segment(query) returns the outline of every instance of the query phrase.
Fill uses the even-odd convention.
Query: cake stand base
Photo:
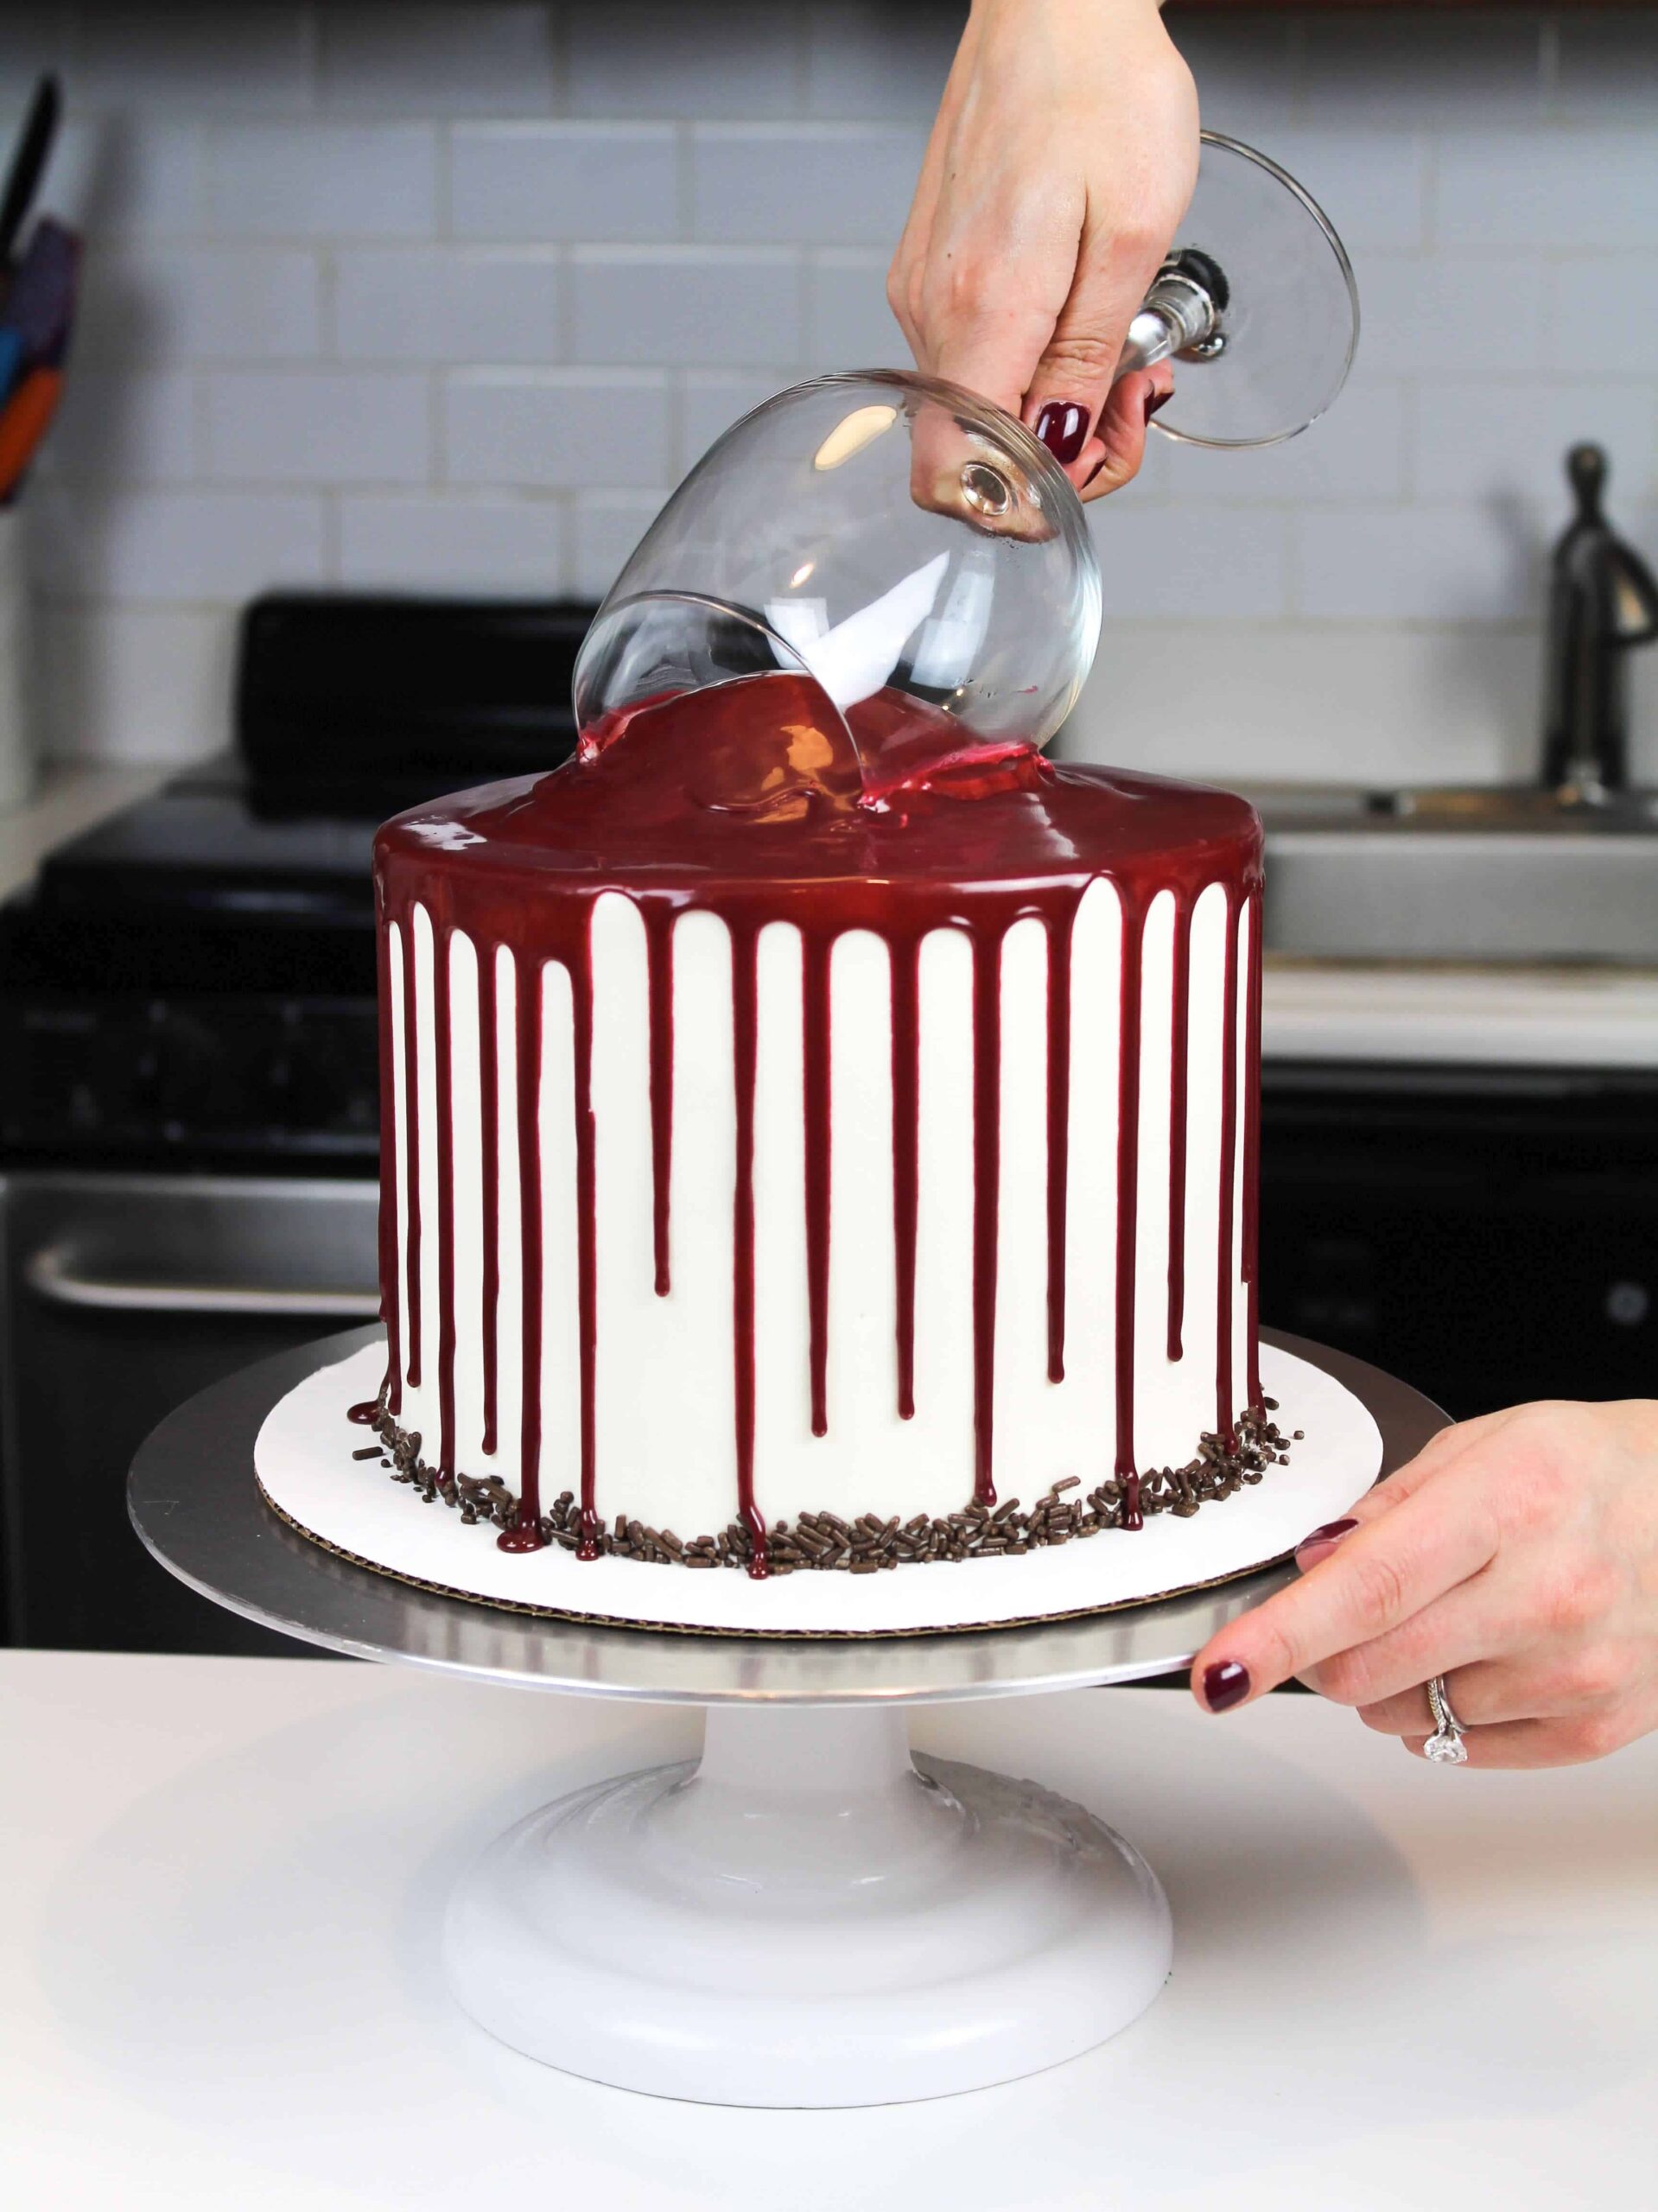
[[[830,2107],[923,2099],[1013,2079],[1079,2054],[1133,2022],[1162,1987],[1172,1956],[1168,1906],[1156,1878],[1134,1849],[1089,1813],[1026,1781],[909,1755],[906,1707],[1137,1681],[1184,1665],[1225,1622],[1289,1580],[1289,1565],[1121,1611],[941,1635],[835,1637],[657,1633],[582,1620],[516,1614],[373,1573],[296,1533],[263,1502],[255,1478],[255,1443],[273,1408],[304,1380],[373,1341],[367,1328],[269,1359],[212,1386],[168,1417],[140,1450],[128,1485],[131,1519],[144,1544],[172,1573],[220,1605],[326,1649],[524,1688],[703,1707],[708,1727],[702,1763],[629,1775],[559,1799],[492,1843],[454,1891],[444,1939],[448,1976],[462,2006],[501,2041],[570,2073],[639,2090],[725,2105]],[[1363,1363],[1292,1338],[1286,1349],[1327,1370],[1375,1416],[1384,1475],[1407,1461],[1445,1421],[1429,1401]]]
[[[576,1792],[531,1815],[489,1846],[454,1890],[444,1939],[448,1980],[464,2009],[499,2039],[559,2069],[622,2088],[708,2103],[786,2107],[857,2106],[934,2097],[1011,2080],[1082,2053],[1137,2018],[1164,1986],[1172,1959],[1171,1915],[1160,1885],[1138,1852],[1088,1812],[1036,1785],[953,1762],[912,1758],[905,1715],[889,1708],[709,1708],[702,1762],[640,1771]]]

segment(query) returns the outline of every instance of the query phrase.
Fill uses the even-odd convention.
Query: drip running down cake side
[[[763,1574],[988,1557],[1189,1514],[1258,1477],[1285,1449],[1259,1389],[1255,1287],[1261,830],[1247,804],[1229,795],[1095,767],[1052,765],[1026,747],[952,759],[910,702],[876,698],[842,723],[809,678],[772,674],[655,703],[591,734],[575,762],[399,817],[377,841],[384,1129],[380,1246],[389,1372],[372,1421],[393,1472],[501,1543]]]

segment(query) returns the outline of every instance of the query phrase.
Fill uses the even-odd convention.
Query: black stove
[[[276,594],[254,603],[243,620],[234,749],[56,849],[29,892],[0,907],[0,1147],[9,1163],[365,1172],[378,1152],[378,1117],[371,855],[375,827],[390,815],[461,786],[556,765],[573,747],[570,674],[593,608],[570,602],[479,602]]]

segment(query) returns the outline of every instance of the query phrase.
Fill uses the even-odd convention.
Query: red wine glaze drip
[[[437,1204],[439,1473],[451,1479],[456,1470],[455,1405],[454,1382],[457,1334],[454,1304],[454,1139],[451,976],[452,930],[434,921],[434,1036]]]
[[[414,912],[412,905],[403,912],[401,926],[403,1014],[406,1189],[404,1251],[409,1340],[407,1344],[406,1378],[410,1388],[420,1387],[422,1360],[420,1131]]]
[[[1057,1385],[1064,1379],[1068,1174],[1070,1109],[1071,942],[1076,908],[1073,901],[1050,910],[1046,918],[1047,947],[1046,1160],[1048,1381]]]
[[[1136,1309],[1140,1043],[1145,902],[1120,884],[1122,918],[1118,1058],[1118,1135],[1115,1243],[1115,1375],[1116,1432],[1115,1472],[1124,1486],[1121,1528],[1136,1530],[1142,1527],[1134,1446]]]
[[[896,1330],[897,1410],[901,1420],[914,1418],[914,1332],[918,1194],[919,1064],[918,984],[919,944],[916,939],[893,939],[889,945],[892,985],[892,1073]]]
[[[1248,1403],[1259,1406],[1263,1397],[1259,1360],[1258,1274],[1258,1216],[1262,991],[1261,893],[1258,885],[1248,893],[1246,906],[1249,925],[1244,1102],[1243,1179],[1241,1231],[1242,1268],[1247,1299]]]
[[[994,1478],[994,1408],[1001,1143],[1001,986],[1002,931],[994,927],[972,932],[974,1037],[973,1062],[974,1142],[973,1294],[974,1332],[975,1499],[987,1507],[997,1502]]]
[[[1169,1158],[1167,1357],[1172,1363],[1182,1359],[1185,1299],[1187,1157],[1190,938],[1192,910],[1177,892],[1173,912]]]
[[[479,954],[478,989],[481,1158],[482,1238],[480,1338],[482,1351],[482,1452],[488,1456],[498,1451],[499,1256],[499,1058],[495,947],[486,941]]]
[[[541,1548],[539,1475],[542,1437],[541,1430],[543,1309],[543,1217],[539,1117],[542,1050],[542,975],[540,960],[522,951],[514,962],[516,1126],[519,1194],[521,1300],[521,1344],[520,1499],[514,1522],[496,1538],[499,1550],[522,1554]]]
[[[347,1408],[346,1420],[354,1425],[372,1426],[378,1419],[380,1408],[377,1401],[371,1400],[354,1403]]]
[[[591,938],[592,906],[589,902],[571,972],[574,1060],[573,1107],[576,1178],[581,1531],[577,1556],[586,1560],[599,1556],[599,1529],[596,1508],[596,1243],[595,1126],[592,1103],[593,988]]]
[[[814,1437],[828,1433],[827,1382],[832,1170],[831,1041],[831,974],[832,938],[812,931],[804,935],[803,944],[803,1045],[805,1233],[808,1283],[810,1424]]]
[[[757,1580],[769,1575],[765,1522],[756,1505],[753,1480],[755,1418],[755,1304],[753,1169],[758,1012],[757,934],[752,927],[732,926],[731,936],[736,1146],[733,1230],[733,1283],[736,1481],[740,1515],[753,1541],[747,1573]]]
[[[376,881],[378,1017],[382,1114],[387,1128],[382,1141],[379,1172],[378,1250],[382,1316],[387,1333],[387,1362],[384,1391],[388,1410],[395,1415],[401,1408],[401,1295],[399,1287],[397,1175],[391,1070],[394,1047],[391,984],[391,940],[383,886]]]
[[[1216,1433],[1229,1446],[1235,1440],[1237,1408],[1234,1399],[1233,1344],[1234,1198],[1237,1132],[1237,969],[1240,902],[1232,886],[1227,887],[1223,988],[1223,1037],[1221,1063],[1219,1211],[1217,1294],[1217,1397]]]
[[[670,1290],[670,1205],[674,1076],[673,955],[674,909],[670,905],[649,902],[640,907],[646,943],[653,1224],[654,1286],[657,1297],[667,1297]]]

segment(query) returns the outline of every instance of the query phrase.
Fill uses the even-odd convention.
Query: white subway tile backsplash
[[[1496,505],[1485,507],[1432,506],[1303,512],[1296,517],[1296,611],[1304,616],[1339,620],[1469,623],[1535,620],[1539,612],[1542,537],[1538,518],[1527,510]]]
[[[323,500],[314,494],[198,490],[124,493],[94,500],[72,496],[69,487],[54,484],[37,501],[37,575],[48,590],[70,598],[237,602],[275,584],[312,583],[323,578],[326,566]]]
[[[552,10],[539,4],[413,5],[403,0],[395,6],[329,0],[319,15],[321,91],[324,105],[332,109],[411,114],[521,113],[549,111],[556,94]]]
[[[1270,620],[1286,613],[1288,516],[1271,512],[1217,508],[1199,518],[1189,512],[1136,502],[1133,489],[1091,505],[1087,511],[1102,570],[1103,604],[1107,620],[1163,618]]]
[[[260,4],[213,7],[92,6],[85,10],[70,84],[75,99],[102,111],[143,107],[163,111],[295,111],[309,105],[312,86],[310,10],[260,0]]]
[[[1242,22],[1178,16],[1165,25],[1191,68],[1197,88],[1204,127],[1255,143],[1287,127],[1293,112],[1296,89],[1289,27],[1268,17],[1251,14]]]
[[[908,0],[901,10],[875,0],[849,5],[843,0],[807,8],[807,112],[822,119],[909,120],[930,125],[942,95],[966,11],[937,0]]]
[[[1504,373],[1524,373],[1544,366],[1543,320],[1550,270],[1540,257],[1517,254],[1484,256],[1451,251],[1408,256],[1360,255],[1356,264],[1363,321],[1356,364],[1363,374],[1483,375],[1499,362]]]
[[[562,336],[562,268],[556,250],[461,249],[442,247],[341,249],[335,256],[334,271],[334,340],[342,359],[444,364],[546,362],[558,359]]]
[[[223,741],[232,606],[272,580],[524,592],[604,588],[671,486],[731,422],[804,373],[908,362],[884,279],[965,10],[962,0],[735,0],[716,8],[630,0],[261,0],[0,8],[0,142],[16,127],[35,70],[61,70],[71,108],[41,201],[86,231],[81,313],[63,411],[32,486],[58,748],[184,756]],[[1279,448],[1217,454],[1153,440],[1140,483],[1091,511],[1109,598],[1100,674],[1083,705],[1128,710],[1077,726],[1119,757],[1154,720],[1157,766],[1200,773],[1467,776],[1530,772],[1543,552],[1564,518],[1563,448],[1585,435],[1609,446],[1613,520],[1658,551],[1658,30],[1641,10],[1509,9],[1174,14],[1168,28],[1194,67],[1205,124],[1262,145],[1324,204],[1354,255],[1365,323],[1354,380],[1327,419]],[[1658,655],[1633,686],[1636,744],[1658,775]]]
[[[132,485],[188,482],[196,474],[195,379],[187,372],[134,373],[100,372],[81,365],[67,381],[60,410],[49,434],[44,456],[53,473],[70,480]]]
[[[1530,628],[1390,626],[1379,622],[1257,624],[1179,620],[1148,623],[1106,622],[1093,675],[1056,746],[1062,758],[1111,761],[1225,784],[1278,779],[1366,785],[1527,779],[1536,772],[1540,639]]]
[[[776,377],[736,376],[692,372],[685,377],[680,396],[680,438],[675,468],[670,473],[675,480],[683,476],[726,429],[773,395],[779,382]]]
[[[562,123],[544,124],[461,125],[451,136],[451,232],[459,238],[512,240],[579,238],[630,240],[669,238],[678,230],[678,148],[671,125]]]
[[[207,471],[214,478],[231,482],[284,484],[423,483],[429,479],[432,463],[432,413],[429,378],[424,373],[308,369],[304,370],[211,372],[203,378]]]
[[[1650,480],[1654,454],[1655,411],[1649,385],[1614,384],[1585,376],[1558,383],[1511,384],[1490,379],[1460,382],[1436,379],[1424,385],[1419,396],[1418,496],[1426,499],[1460,501],[1475,509],[1521,501],[1545,510],[1559,506],[1562,525],[1566,518],[1563,462],[1570,445],[1591,438],[1607,446],[1614,469],[1624,485],[1644,487]]]
[[[77,359],[136,365],[176,363],[296,360],[314,358],[321,340],[321,262],[312,251],[154,245],[141,251],[92,252],[84,265],[75,347]]]
[[[669,397],[665,376],[612,370],[602,376],[554,372],[534,376],[486,372],[451,378],[444,394],[446,475],[456,484],[524,485],[573,489],[645,486],[663,484],[669,475]]]
[[[339,581],[353,588],[481,592],[539,596],[555,595],[566,588],[566,512],[558,500],[496,497],[377,496],[351,493],[340,501]]]
[[[1426,137],[1402,118],[1399,127],[1388,130],[1304,124],[1274,134],[1269,153],[1307,188],[1331,220],[1350,251],[1411,251],[1424,242],[1427,208],[1428,148]]]
[[[578,596],[601,599],[658,512],[666,493],[587,494],[577,500],[575,510],[570,589]]]
[[[213,127],[207,147],[207,219],[212,230],[221,236],[340,238],[429,236],[435,226],[437,143],[435,127],[423,124],[291,124]]]
[[[1571,129],[1507,134],[1474,126],[1445,134],[1439,152],[1435,219],[1439,238],[1459,245],[1566,249],[1596,251],[1649,249],[1658,229],[1658,130],[1599,127],[1591,137]]]
[[[925,134],[908,128],[854,125],[708,125],[695,130],[692,143],[693,225],[698,237],[723,240],[894,246],[898,241],[920,168]]]
[[[1476,111],[1483,122],[1500,118],[1518,126],[1534,122],[1541,111],[1544,88],[1542,32],[1538,17],[1519,11],[1474,11],[1449,15],[1389,10],[1375,16],[1310,16],[1303,29],[1303,80],[1305,112],[1320,124],[1355,122],[1394,124],[1401,115],[1457,127]]]
[[[822,372],[861,367],[912,367],[911,352],[886,302],[885,286],[887,256],[854,251],[825,251],[812,256],[806,275],[807,320],[805,346],[808,364]]]
[[[1553,264],[1547,272],[1547,296],[1542,313],[1547,365],[1557,371],[1597,375],[1614,373],[1650,380],[1658,364],[1658,255],[1581,256]]]
[[[187,763],[223,751],[230,737],[236,613],[234,609],[97,605],[46,601],[40,610],[46,749],[54,758],[98,758],[118,753],[141,760]]]
[[[1405,391],[1401,384],[1354,379],[1326,415],[1297,436],[1265,448],[1220,450],[1153,440],[1166,453],[1165,495],[1186,507],[1217,505],[1326,505],[1396,499],[1405,494],[1407,443]],[[1177,370],[1177,399],[1167,412],[1177,425],[1179,374]]]
[[[581,362],[696,366],[793,365],[800,359],[802,334],[802,271],[794,251],[691,247],[655,249],[577,247],[570,270],[575,358]]]
[[[86,237],[186,235],[200,232],[206,155],[204,130],[187,119],[121,117],[72,118],[62,125],[37,195],[40,208],[78,226]]]
[[[567,18],[569,103],[572,114],[598,116],[750,117],[783,115],[797,112],[802,71],[798,29],[793,9],[768,0],[731,0],[714,16],[707,9],[657,0],[607,0],[607,4],[572,6]]]

